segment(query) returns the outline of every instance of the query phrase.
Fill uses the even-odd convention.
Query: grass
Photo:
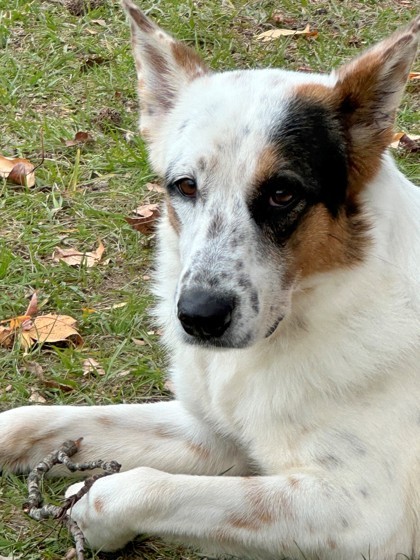
[[[22,314],[34,289],[38,291],[41,311],[68,314],[76,318],[85,343],[80,349],[60,347],[34,350],[25,356],[17,344],[12,350],[0,349],[0,410],[28,403],[34,389],[50,404],[99,404],[141,401],[165,397],[164,378],[165,361],[147,311],[151,303],[148,287],[153,239],[133,231],[124,220],[140,202],[157,202],[159,195],[148,191],[144,184],[155,179],[148,167],[145,148],[136,134],[137,110],[135,76],[125,19],[117,1],[94,0],[83,14],[73,15],[78,0],[0,0],[0,102],[0,154],[28,158],[35,164],[45,159],[37,171],[37,185],[31,189],[0,182],[0,320]],[[198,49],[207,62],[215,68],[282,66],[293,69],[327,70],[353,55],[356,51],[386,35],[415,15],[415,4],[393,0],[376,1],[284,0],[281,4],[264,1],[191,1],[150,0],[142,6],[163,26]],[[52,524],[40,525],[25,518],[20,509],[26,493],[23,478],[7,475],[0,481],[0,555],[18,555],[29,560],[62,558],[72,541]],[[105,261],[92,269],[74,268],[52,262],[51,256],[56,246],[94,250],[100,238],[106,247]],[[129,546],[118,558],[175,559],[198,559],[194,553],[145,538]],[[255,35],[276,25],[272,18],[275,4],[286,19],[284,26],[302,27],[308,22],[320,32],[316,39],[290,38],[262,44],[256,41]],[[398,119],[398,128],[418,134],[420,82],[410,83]],[[399,164],[412,180],[419,182],[420,167],[414,155],[400,155]],[[40,364],[46,377],[71,386],[71,392],[45,386],[33,373],[31,362]],[[66,147],[61,139],[71,139],[77,131],[89,131],[94,140],[78,147]],[[106,371],[104,376],[83,375],[83,360],[94,357]],[[67,483],[59,480],[46,483],[50,495],[58,501]]]

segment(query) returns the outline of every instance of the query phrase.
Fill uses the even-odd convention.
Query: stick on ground
[[[61,447],[47,455],[29,474],[27,483],[28,489],[28,500],[23,506],[23,511],[35,520],[40,521],[47,519],[57,519],[60,523],[64,524],[72,535],[75,542],[76,556],[77,560],[84,560],[85,540],[82,532],[75,521],[71,519],[68,510],[89,491],[93,484],[100,478],[120,471],[121,465],[115,461],[106,462],[102,460],[97,460],[84,463],[73,463],[70,458],[79,450],[83,437],[76,440],[69,440],[63,443]],[[44,504],[40,486],[43,476],[58,464],[63,464],[71,472],[91,470],[100,468],[105,472],[93,475],[85,480],[83,487],[75,494],[66,499],[62,506],[57,506],[53,504]]]

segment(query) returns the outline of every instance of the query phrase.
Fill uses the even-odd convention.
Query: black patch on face
[[[336,216],[345,202],[348,182],[348,170],[345,137],[339,115],[319,102],[301,98],[293,98],[288,104],[286,118],[281,118],[278,127],[274,126],[268,138],[278,152],[278,170],[255,186],[250,203],[250,210],[257,224],[277,242],[287,239],[294,230],[304,215],[313,205],[321,203],[326,207],[332,216]],[[295,195],[289,206],[282,208],[270,206],[270,196],[277,189],[284,189]]]

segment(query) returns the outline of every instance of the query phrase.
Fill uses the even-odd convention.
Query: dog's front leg
[[[307,472],[265,477],[220,477],[172,475],[146,467],[100,479],[73,508],[72,515],[81,528],[92,547],[110,551],[120,548],[137,534],[146,533],[164,536],[188,543],[198,544],[239,556],[253,550],[256,557],[282,557],[280,553],[297,554],[299,549],[311,553],[333,550],[348,551],[350,546],[364,553],[363,541],[368,533],[369,520],[363,518],[357,499],[340,482],[334,483],[318,473]],[[72,486],[69,493],[78,489]]]
[[[118,405],[83,407],[69,406],[31,406],[14,409],[0,414],[0,467],[19,472],[27,471],[42,460],[47,454],[61,445],[65,440],[83,438],[80,450],[73,459],[80,462],[96,459],[115,460],[122,464],[122,469],[127,470],[142,466],[151,467],[173,473],[218,474],[230,468],[233,474],[247,473],[246,461],[236,446],[212,431],[208,426],[192,415],[177,401],[133,405]],[[54,474],[66,474],[63,470],[57,469]]]

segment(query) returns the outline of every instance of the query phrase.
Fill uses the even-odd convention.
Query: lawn
[[[127,25],[119,3],[109,0],[0,0],[0,155],[26,158],[36,165],[36,184],[32,187],[15,185],[0,179],[0,320],[24,314],[31,295],[37,290],[40,313],[59,313],[75,317],[84,345],[71,348],[62,343],[46,348],[35,347],[25,354],[17,339],[11,349],[0,348],[0,410],[39,401],[49,404],[102,404],[170,398],[164,383],[165,358],[159,346],[159,333],[151,323],[149,289],[154,239],[131,228],[125,220],[141,204],[158,202],[161,195],[146,186],[157,181],[148,167],[144,145],[136,133],[137,119],[136,83]],[[212,68],[221,69],[272,66],[321,71],[330,69],[410,20],[416,13],[414,0],[353,1],[313,0],[275,2],[227,0],[192,1],[150,0],[141,6],[164,27],[197,48]],[[0,484],[0,555],[19,555],[26,560],[63,558],[72,544],[71,539],[53,523],[41,525],[27,519],[20,509],[25,497],[25,480],[19,476],[3,475]],[[201,556],[144,536],[115,558],[193,559]],[[408,86],[398,118],[397,130],[419,135],[420,80],[412,80]],[[106,249],[101,261],[93,267],[72,267],[51,258],[56,247],[93,251],[101,240]],[[301,29],[308,23],[319,34],[315,37],[284,37],[263,44],[255,36],[274,27]],[[420,168],[418,154],[396,152],[401,168],[414,182],[419,183]],[[57,479],[44,484],[52,500],[59,500],[67,483]],[[69,142],[79,131],[89,132],[90,141],[71,146]],[[93,358],[99,365],[97,370],[87,372],[83,362]]]

